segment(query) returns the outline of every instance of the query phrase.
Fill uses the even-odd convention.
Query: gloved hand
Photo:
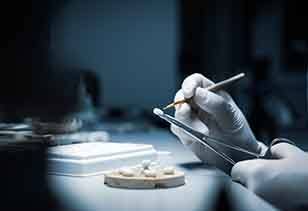
[[[256,140],[244,116],[232,99],[229,94],[223,91],[213,92],[204,89],[214,83],[200,74],[193,74],[185,79],[182,85],[182,89],[178,91],[175,97],[175,101],[186,98],[191,100],[189,104],[186,103],[181,105],[176,106],[175,117],[198,131],[221,140],[226,143],[230,143],[241,147],[253,152],[259,152],[266,146],[256,141]],[[181,141],[185,145],[189,147],[201,160],[212,165],[214,165],[228,173],[230,173],[232,166],[230,165],[211,150],[203,147],[202,145],[186,134],[179,128],[173,125],[172,124],[171,130]],[[239,153],[226,149],[221,148],[222,151],[232,157],[236,161],[245,159],[244,154]]]
[[[239,182],[263,198],[279,208],[285,210],[308,210],[308,154],[293,145],[285,143],[280,143],[273,146],[271,150],[274,160],[270,160],[256,159],[238,162],[232,169],[231,175],[234,180]]]

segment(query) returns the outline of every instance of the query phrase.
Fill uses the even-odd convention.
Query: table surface
[[[105,185],[103,176],[81,177],[73,177],[50,175],[48,177],[50,188],[57,199],[66,210],[129,210],[158,210],[162,211],[167,210],[211,210],[220,209],[241,210],[245,211],[250,210],[261,210],[265,211],[270,210],[275,210],[275,208],[265,201],[239,184],[232,182],[229,176],[214,167],[209,166],[200,162],[189,149],[182,145],[173,135],[166,131],[160,130],[131,133],[112,135],[113,142],[124,142],[152,144],[158,151],[168,151],[172,153],[170,158],[165,161],[169,164],[175,165],[177,169],[185,172],[186,178],[186,184],[180,187],[165,189],[136,190],[128,189],[120,189],[109,187]]]

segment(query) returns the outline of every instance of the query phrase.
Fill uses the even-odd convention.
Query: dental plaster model
[[[142,163],[135,166],[122,168],[117,170],[112,171],[106,174],[105,175],[105,184],[109,186],[121,188],[139,189],[160,188],[166,188],[179,186],[185,184],[185,177],[184,173],[177,170],[172,166],[162,166],[157,162],[152,162],[149,160],[143,160]]]

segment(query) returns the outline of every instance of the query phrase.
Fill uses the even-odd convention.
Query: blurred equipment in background
[[[99,78],[95,72],[90,70],[84,70],[82,74],[82,79],[84,83],[86,91],[89,95],[92,103],[95,109],[97,109],[101,108],[102,104],[103,95],[103,91],[102,87],[103,87],[102,81],[99,80]]]

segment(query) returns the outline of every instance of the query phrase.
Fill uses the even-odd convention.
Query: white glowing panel
[[[134,165],[145,159],[153,160],[157,160],[157,152],[152,145],[124,143],[108,143],[95,142],[91,143],[85,143],[50,147],[48,151],[48,169],[50,174],[56,174],[74,176],[87,176],[101,174],[106,171],[125,166]]]

